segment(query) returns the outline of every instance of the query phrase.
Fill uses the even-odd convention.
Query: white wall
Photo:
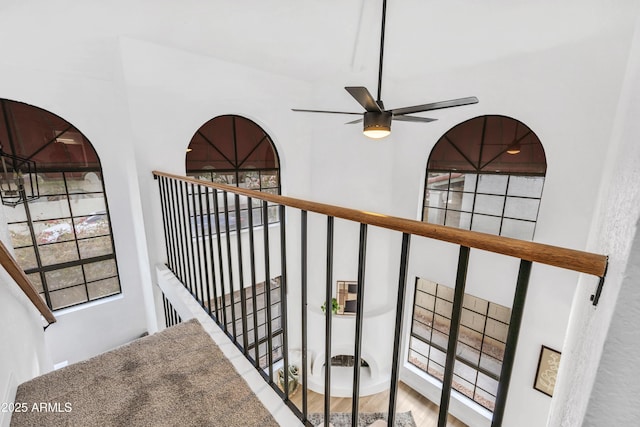
[[[51,370],[53,366],[45,342],[43,328],[43,322],[38,311],[4,269],[0,267],[0,340],[1,344],[0,349],[0,404],[14,402],[17,386],[21,383]],[[8,427],[11,416],[10,412],[3,410],[0,414],[0,426]],[[3,233],[2,242],[10,248],[9,241]]]
[[[309,154],[309,145],[303,128],[290,120],[291,114],[287,107],[295,104],[308,89],[305,85],[287,78],[179,50],[131,39],[122,38],[120,42],[128,104],[133,129],[143,211],[147,222],[145,227],[149,244],[151,262],[155,263],[164,259],[161,218],[158,211],[160,205],[157,186],[151,174],[152,169],[184,175],[186,149],[194,133],[208,120],[223,114],[237,114],[253,120],[272,137],[280,158],[283,190],[292,195],[308,192],[308,175],[305,171]]]
[[[146,318],[144,292],[151,289],[139,201],[140,196],[136,186],[137,174],[125,99],[121,95],[121,87],[118,83],[119,64],[116,40],[96,46],[91,43],[84,45],[79,41],[70,44],[63,55],[78,55],[75,60],[69,59],[66,67],[52,67],[57,60],[49,56],[55,49],[47,43],[57,43],[42,32],[45,28],[24,35],[25,45],[39,39],[38,46],[27,55],[21,50],[10,50],[0,61],[0,97],[23,102],[51,111],[73,124],[91,141],[101,160],[107,197],[109,205],[123,295],[55,313],[59,320],[45,332],[53,363],[80,361],[132,340],[151,328]],[[8,39],[15,28],[8,24],[0,30],[3,38]],[[48,67],[42,64],[48,57],[50,61]],[[92,55],[100,59],[98,65]]]
[[[480,100],[479,104],[439,115],[441,119],[428,125],[394,124],[392,137],[395,159],[393,171],[393,207],[396,215],[419,218],[426,165],[430,150],[441,135],[457,123],[482,114],[504,114],[524,122],[539,136],[546,151],[548,169],[534,241],[579,249],[586,248],[591,222],[598,205],[598,184],[604,169],[602,160],[607,154],[623,80],[632,28],[625,26],[582,41],[537,52],[531,52],[476,66],[472,70],[462,69],[444,74],[424,76],[421,86],[428,87],[428,81],[438,81],[438,87],[431,88],[435,99],[454,97],[439,93],[441,88],[456,87],[455,96],[477,95]],[[532,389],[541,344],[562,350],[579,275],[537,265],[533,270],[505,416],[505,425],[539,426],[545,424],[552,399]],[[517,271],[517,263],[472,250],[467,292],[510,307]],[[415,275],[450,285],[454,284],[457,249],[445,244],[412,243],[415,259],[410,278],[410,286]],[[597,280],[589,277],[580,282],[584,290],[574,304],[587,307]],[[402,91],[402,87],[418,87],[419,81],[397,82],[393,89]],[[592,246],[591,251],[608,253],[605,247]]]
[[[640,318],[638,311],[638,223],[640,215],[640,149],[637,143],[640,127],[637,118],[640,113],[640,104],[637,95],[640,85],[640,23],[636,23],[624,84],[618,107],[618,115],[610,140],[609,150],[604,162],[606,169],[599,190],[598,214],[594,219],[588,248],[601,251],[609,256],[609,268],[600,301],[597,307],[577,303],[587,299],[594,290],[593,286],[579,286],[570,320],[569,331],[559,375],[557,388],[549,419],[549,424],[566,426],[581,425],[596,426],[608,424],[615,425],[633,425],[640,421],[636,402],[640,391],[637,384],[639,360],[637,323]]]

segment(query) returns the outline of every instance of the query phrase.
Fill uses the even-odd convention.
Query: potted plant
[[[297,390],[299,382],[298,379],[298,367],[294,365],[289,365],[287,372],[288,387],[289,395],[293,395]],[[285,378],[284,368],[278,368],[278,385],[280,389],[284,391],[284,384]]]
[[[340,307],[338,303],[336,298],[332,298],[332,313],[336,315]],[[323,312],[324,313],[326,309],[326,302],[322,304],[321,308]]]

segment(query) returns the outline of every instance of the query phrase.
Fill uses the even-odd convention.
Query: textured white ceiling
[[[92,50],[100,51],[116,37],[130,37],[190,51],[309,81],[350,80],[350,76],[365,73],[373,83],[377,77],[381,0],[113,0],[109,1],[91,0],[1,0],[0,5],[0,34],[3,40],[4,60],[11,62],[11,55],[28,55],[30,43],[39,48],[49,45],[53,57],[37,58],[51,65],[51,60],[70,61],[94,61]],[[388,0],[387,41],[385,51],[385,78],[398,79],[475,64],[519,53],[549,48],[587,38],[635,18],[639,2],[632,0],[567,0],[563,1],[543,0]],[[11,40],[20,36],[19,52],[11,49]]]

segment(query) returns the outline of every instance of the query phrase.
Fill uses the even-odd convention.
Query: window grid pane
[[[543,176],[525,176],[489,173],[469,174],[428,171],[425,188],[422,220],[425,222],[528,240],[533,239],[544,182]]]
[[[16,254],[19,265],[24,269],[45,298],[45,293],[49,293],[50,308],[56,310],[121,292],[112,241],[111,226],[106,208],[100,172],[53,172],[45,174],[40,185],[41,197],[21,206],[22,210],[28,209],[33,222],[14,222],[9,225],[13,245],[17,247]]]
[[[507,307],[502,306],[474,296],[465,294],[454,372],[453,388],[484,407],[492,411],[494,407],[511,310]],[[442,381],[448,343],[451,307],[454,289],[423,279],[416,279],[415,294],[408,361],[422,371]]]

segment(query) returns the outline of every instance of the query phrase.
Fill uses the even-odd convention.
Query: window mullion
[[[80,251],[79,244],[76,232],[74,218],[71,205],[69,189],[67,179],[67,173],[63,171],[63,180],[65,188],[66,198],[69,211],[69,217],[75,245],[78,257],[78,260],[82,260]],[[89,296],[87,282],[84,267],[80,265],[83,281],[84,288],[86,297],[86,301],[89,301]]]
[[[507,197],[509,191],[509,187],[511,175],[507,175],[507,182],[504,195],[500,223],[499,231],[498,235],[502,235],[502,229],[504,221],[506,207]]]

